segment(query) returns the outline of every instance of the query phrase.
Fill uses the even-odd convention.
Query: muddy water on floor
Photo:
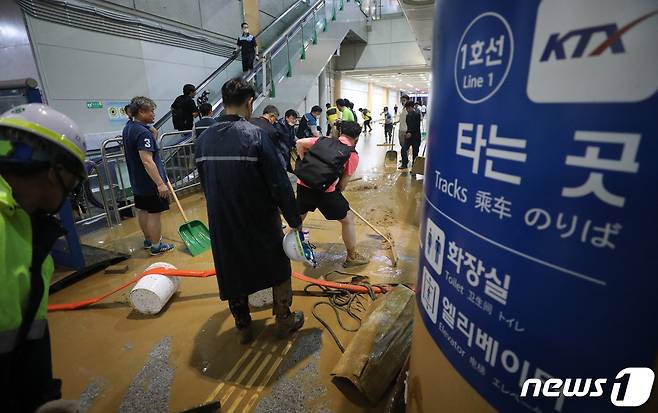
[[[290,341],[274,339],[271,310],[265,309],[252,313],[257,340],[250,346],[239,346],[227,303],[218,301],[216,279],[182,279],[180,289],[159,315],[151,316],[141,315],[132,310],[128,302],[129,289],[111,297],[102,304],[85,310],[49,314],[55,375],[64,380],[64,398],[82,398],[89,412],[130,411],[130,406],[144,406],[152,396],[154,405],[160,406],[166,398],[170,411],[179,411],[213,399],[223,400],[224,411],[240,412],[252,411],[262,400],[261,410],[270,405],[273,388],[277,394],[296,393],[308,411],[360,412],[379,410],[353,397],[349,398],[331,382],[329,373],[341,355],[335,343],[311,314],[312,306],[320,299],[301,295],[305,283],[294,280],[294,308],[306,312],[306,323],[303,330]],[[314,269],[294,262],[293,270],[315,277],[336,280],[348,280],[355,274],[368,276],[372,283],[411,283],[415,282],[418,248],[418,212],[422,180],[403,172],[382,167],[385,148],[374,145],[382,138],[376,134],[360,141],[358,147],[362,160],[356,177],[363,178],[351,183],[345,195],[355,209],[393,240],[400,264],[392,268],[388,246],[365,224],[357,223],[359,250],[371,257],[371,264],[346,270],[341,267],[345,256],[338,223],[326,221],[319,213],[310,213],[304,225],[310,231],[320,265]],[[178,238],[177,229],[183,220],[177,210],[173,209],[163,214],[163,232],[165,239],[176,243],[176,250],[154,259],[141,248],[142,237],[135,219],[125,220],[121,226],[85,235],[84,243],[132,253],[127,274],[109,275],[98,273],[51,296],[51,303],[71,302],[97,296],[132,279],[155,261],[167,261],[183,269],[204,270],[213,266],[210,251],[192,258]],[[203,197],[197,193],[188,196],[181,201],[190,219],[208,220]],[[329,309],[320,311],[346,345],[353,335],[341,330]],[[163,343],[167,345],[166,357],[152,356]],[[304,378],[305,385],[300,387],[295,378]]]

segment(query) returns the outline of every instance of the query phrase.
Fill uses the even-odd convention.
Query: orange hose
[[[103,295],[80,301],[71,303],[53,304],[48,304],[48,311],[64,311],[81,309],[97,303],[137,282],[146,275],[155,274],[170,276],[201,278],[211,277],[216,275],[215,270],[198,271],[160,268],[155,268],[145,272],[141,275]],[[335,289],[341,289],[357,293],[368,293],[368,288],[358,285],[339,283],[315,279],[293,271],[292,276],[302,281]],[[390,291],[390,288],[373,286],[372,288],[373,292],[380,294]]]
[[[299,273],[293,272],[292,275],[295,278],[299,280],[318,285],[336,289],[340,289],[356,293],[362,293],[366,294],[370,292],[366,287],[359,285],[341,283],[322,280],[315,279],[304,275]],[[377,294],[382,294],[387,292],[392,289],[389,287],[384,287],[372,286],[372,291]]]

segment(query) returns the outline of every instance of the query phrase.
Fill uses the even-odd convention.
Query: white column
[[[327,86],[328,82],[327,75],[327,67],[325,66],[318,78],[319,97],[319,101],[318,105],[323,109],[323,113],[320,117],[320,125],[322,130],[325,131],[327,127],[326,121],[326,117],[324,113],[326,109],[325,105],[328,101]]]

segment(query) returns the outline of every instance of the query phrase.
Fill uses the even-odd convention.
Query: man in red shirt
[[[343,145],[339,145],[338,152],[350,152],[349,156],[342,167],[342,174],[324,190],[313,188],[300,179],[297,183],[297,203],[303,222],[307,213],[319,209],[326,219],[339,221],[342,226],[342,236],[347,252],[346,260],[343,265],[345,268],[367,264],[370,260],[356,251],[356,230],[354,216],[350,211],[349,203],[342,194],[348,185],[349,179],[355,172],[359,162],[359,155],[354,149],[362,129],[356,122],[343,122],[338,140]],[[319,138],[298,139],[296,146],[301,161],[320,139],[335,139],[323,137]],[[316,158],[329,159],[325,154]],[[331,146],[337,147],[334,140]]]

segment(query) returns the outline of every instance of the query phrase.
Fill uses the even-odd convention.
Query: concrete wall
[[[388,105],[389,110],[392,115],[395,115],[394,111],[394,107],[397,103],[398,106],[399,111],[401,107],[401,104],[399,100],[399,90],[389,89],[388,100],[387,107]]]
[[[368,36],[368,44],[346,44],[341,47],[341,55],[336,60],[336,70],[343,70],[387,68],[392,67],[425,65],[425,61],[417,44],[413,33],[404,15],[399,17],[382,19],[373,22],[371,31]]]
[[[0,60],[1,64],[0,77],[0,81],[12,80],[29,77],[39,81],[39,77],[35,60],[34,60],[27,31],[26,29],[22,11],[18,5],[13,1],[0,1]]]
[[[28,17],[27,21],[49,104],[72,117],[82,128],[85,133],[94,133],[116,131],[123,127],[124,120],[110,120],[107,110],[107,101],[126,101],[137,95],[145,95],[155,100],[158,106],[156,112],[157,118],[167,111],[174,98],[181,93],[183,83],[199,83],[224,62],[225,58],[185,49],[87,31],[80,29],[56,24]],[[104,109],[87,109],[86,101],[100,101],[104,103]]]
[[[358,108],[367,107],[368,103],[368,83],[358,81],[344,77],[341,81],[341,98],[345,98],[354,104],[354,111],[357,113],[358,121],[361,121],[360,116],[358,112]]]
[[[205,30],[237,38],[240,32],[240,25],[243,19],[242,1],[236,0],[121,0],[106,0],[106,1],[134,10],[140,11],[158,17],[164,18]]]
[[[388,105],[391,112],[393,115],[393,107],[397,98],[397,91],[392,89],[388,89],[388,101],[386,98],[386,88],[381,87],[374,84],[370,86],[370,99],[368,95],[369,87],[368,83],[359,81],[348,77],[343,77],[341,81],[341,97],[349,99],[354,105],[354,109],[357,113],[358,119],[361,123],[362,119],[357,108],[368,108],[374,120],[379,119],[384,107]]]

